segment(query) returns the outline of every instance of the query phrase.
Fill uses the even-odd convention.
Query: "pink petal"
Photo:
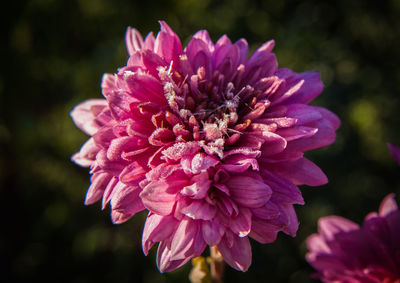
[[[336,135],[335,130],[332,125],[330,121],[325,119],[322,119],[312,124],[312,127],[317,128],[318,132],[309,138],[305,138],[296,140],[289,142],[287,148],[291,150],[297,150],[305,152],[306,151],[323,147],[332,144],[336,139]]]
[[[302,104],[291,104],[287,106],[287,109],[286,116],[297,120],[297,125],[308,125],[321,119],[323,116],[319,110],[321,109],[317,108],[319,107]]]
[[[231,177],[229,181],[226,184],[230,190],[233,200],[240,205],[247,207],[253,208],[260,207],[267,203],[270,198],[272,194],[272,191],[268,185],[267,185],[261,180],[251,175],[237,175]]]
[[[171,144],[174,141],[175,137],[174,133],[169,129],[167,128],[159,128],[155,130],[149,138],[149,143],[156,146],[162,146]]]
[[[110,204],[112,208],[112,219],[113,223],[119,224],[126,221],[135,214],[145,209],[139,196],[140,191],[141,193],[141,188],[137,186],[129,186],[125,185],[116,187],[111,199]]]
[[[288,223],[286,227],[284,227],[283,232],[294,237],[296,236],[296,233],[298,229],[299,224],[297,216],[294,208],[292,204],[281,204],[282,209],[285,213],[287,218],[288,218]]]
[[[137,184],[142,180],[144,179],[146,171],[144,167],[142,166],[137,162],[132,162],[131,164],[124,168],[119,176],[120,181],[126,184],[132,185],[136,185]]]
[[[272,202],[270,201],[263,206],[258,208],[254,208],[251,210],[253,215],[257,217],[258,218],[267,220],[275,218],[280,214],[279,207]]]
[[[110,201],[114,190],[117,185],[123,185],[123,184],[119,182],[117,177],[112,177],[110,181],[108,183],[104,191],[102,201],[102,209],[104,210],[109,201]]]
[[[239,214],[235,217],[231,217],[229,222],[229,226],[232,232],[236,234],[240,237],[244,237],[248,235],[250,233],[251,227],[251,222],[252,214],[250,210],[246,208],[243,208],[239,209]]]
[[[190,182],[192,182],[192,185],[186,186],[182,189],[181,194],[187,196],[188,196],[194,199],[201,199],[205,198],[209,190],[212,181],[210,180],[207,172],[203,172],[197,175],[196,175],[191,178]]]
[[[112,177],[111,175],[105,172],[100,172],[98,173],[94,173],[91,178],[91,185],[90,185],[86,195],[85,201],[85,205],[89,205],[94,203],[99,200],[102,196],[104,192]]]
[[[149,145],[148,144],[146,140],[142,138],[136,137],[125,136],[125,137],[116,138],[112,139],[107,151],[107,158],[111,161],[121,160],[123,155],[131,151],[139,150],[140,149],[144,148]]]
[[[235,154],[237,155],[232,155],[225,158],[224,157],[224,162],[220,167],[220,168],[233,173],[241,173],[247,171],[251,166],[252,170],[258,171],[259,169],[258,163],[256,159],[252,158],[247,158],[247,156],[240,154]]]
[[[379,215],[382,216],[386,216],[394,212],[398,211],[398,207],[396,202],[395,199],[395,195],[393,192],[385,197],[381,203],[379,210]]]
[[[339,118],[333,113],[325,108],[316,106],[313,106],[313,108],[317,109],[322,115],[324,118],[325,119],[329,121],[335,130],[337,130],[340,126],[341,123]]]
[[[193,200],[190,204],[181,208],[180,212],[188,217],[196,220],[200,219],[205,220],[209,220],[213,219],[217,211],[215,206],[210,204],[203,200]]]
[[[277,76],[282,77],[282,76],[288,78],[292,77],[301,78],[304,82],[299,90],[284,102],[285,104],[289,104],[298,103],[306,104],[310,102],[322,92],[324,86],[320,78],[320,72],[306,72],[298,74],[288,69],[281,69],[277,71]]]
[[[286,141],[290,141],[299,139],[312,137],[314,135],[318,132],[317,128],[301,126],[297,126],[297,127],[286,128],[277,130],[276,133],[277,134],[283,137]]]
[[[281,229],[281,227],[280,227],[269,222],[270,221],[259,219],[261,218],[254,217],[252,220],[252,226],[251,231],[249,236],[255,240],[261,243],[270,243],[275,241],[278,233]]]
[[[242,38],[243,39],[240,39],[236,42],[233,44],[239,49],[240,59],[239,63],[243,64],[244,63],[245,63],[248,58],[248,44],[246,40]]]
[[[171,260],[182,260],[186,258],[192,258],[199,255],[204,249],[206,245],[201,235],[200,226],[200,222],[191,220],[189,218],[185,218],[181,220],[172,239],[171,246]]]
[[[161,180],[157,181],[153,181],[143,188],[143,190],[140,194],[140,198],[142,199],[144,206],[152,212],[158,214],[162,215],[166,215],[171,214],[175,204],[176,195],[176,191],[170,189],[172,184],[170,184],[165,180]]]
[[[200,145],[196,142],[182,142],[180,143],[176,143],[162,152],[164,156],[165,156],[172,160],[178,160],[187,155],[193,155],[197,153],[200,149]]]
[[[203,40],[195,38],[192,38],[188,44],[185,50],[189,61],[194,72],[198,72],[197,71],[200,67],[204,68],[206,78],[211,78],[211,72],[212,68],[211,55],[209,51],[209,46]]]
[[[71,160],[77,164],[83,167],[88,167],[92,165],[95,160],[96,156],[100,149],[95,143],[93,138],[90,138],[81,148],[79,152],[75,154],[71,157]]]
[[[233,268],[243,272],[247,271],[251,263],[252,257],[251,247],[249,242],[248,237],[241,238],[237,236],[233,236],[233,242],[231,246],[228,243],[225,236],[220,242],[217,246],[225,261]]]
[[[179,38],[172,30],[164,21],[160,21],[161,29],[156,38],[154,44],[154,51],[159,55],[167,62],[179,62],[179,57],[182,53],[182,48],[181,43]]]
[[[313,234],[309,236],[306,241],[307,248],[312,252],[317,253],[328,253],[330,252],[330,248],[329,247],[323,238],[318,234]]]
[[[107,106],[106,100],[102,99],[90,99],[81,103],[74,107],[70,114],[72,119],[77,127],[81,129],[84,132],[89,135],[93,135],[98,131],[101,126],[95,121],[96,116]]]
[[[155,214],[150,212],[147,217],[144,227],[142,237],[142,246],[144,254],[147,255],[151,247],[157,242],[162,241],[168,238],[176,229],[179,223],[174,217],[170,216],[163,216]]]
[[[151,102],[157,105],[166,105],[166,100],[164,94],[163,88],[159,80],[150,74],[145,73],[141,72],[135,72],[131,73],[124,78],[126,82],[128,87],[127,91],[130,96],[137,101],[144,102]],[[123,100],[125,101],[129,101],[129,97]]]
[[[214,167],[220,162],[219,159],[213,156],[210,156],[203,153],[197,153],[193,158],[191,162],[192,173],[196,174],[201,172],[203,170],[209,169],[210,167]]]
[[[213,52],[214,50],[214,45],[211,39],[207,30],[201,30],[194,34],[193,38],[196,38],[202,40],[205,44],[206,42],[207,47],[210,52]]]
[[[270,186],[273,192],[271,199],[275,203],[286,203],[305,204],[303,199],[300,191],[297,186],[287,179],[280,176],[276,174],[274,174],[263,168],[260,172],[262,176],[264,181]]]
[[[347,232],[359,229],[359,225],[345,218],[337,216],[326,216],[328,217],[323,217],[318,220],[318,230],[320,234],[326,241],[330,241],[334,239],[336,234],[343,232]]]
[[[129,55],[133,55],[136,52],[142,50],[144,42],[143,43],[143,39],[140,33],[136,29],[129,27],[128,27],[126,32],[125,41],[127,49]]]
[[[319,186],[328,183],[328,180],[326,176],[319,167],[309,160],[305,158],[302,158],[292,162],[288,162],[276,163],[272,165],[265,165],[266,167],[280,175],[292,181],[297,185],[301,185],[305,184],[311,186]]]
[[[171,254],[170,241],[165,240],[160,242],[157,252],[157,257],[156,259],[158,268],[161,273],[168,272],[172,271],[182,266],[192,259],[188,257],[178,260],[172,260],[171,258]]]
[[[217,222],[216,220],[211,220],[213,221],[203,221],[201,226],[203,239],[204,239],[206,243],[210,246],[218,245],[221,239],[224,234],[225,230],[222,225]]]

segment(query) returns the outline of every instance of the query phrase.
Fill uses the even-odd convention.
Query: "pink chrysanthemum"
[[[330,216],[321,218],[318,223],[318,228],[319,234],[313,234],[307,240],[307,245],[310,252],[306,255],[308,262],[319,272],[315,275],[324,282],[329,283],[400,283],[400,214],[393,194],[389,194],[382,202],[378,213],[373,212],[367,215],[361,228],[350,220],[337,216]]]
[[[388,143],[388,146],[391,152],[393,160],[394,159],[399,165],[400,163],[400,147],[396,146],[392,144]]]
[[[85,202],[91,204],[102,198],[103,209],[110,202],[113,223],[121,223],[143,209],[149,210],[144,229],[142,242],[145,255],[159,241],[157,263],[161,272],[174,270],[202,253],[207,245],[216,246],[230,266],[243,271],[247,270],[251,262],[250,237],[262,243],[274,242],[279,230],[294,236],[299,224],[292,204],[304,204],[298,185],[305,184],[313,186],[325,184],[328,179],[315,164],[303,157],[303,152],[331,144],[335,139],[335,131],[339,125],[339,119],[325,108],[306,105],[324,89],[317,72],[296,73],[288,69],[278,69],[275,56],[271,51],[274,45],[273,41],[266,42],[248,58],[248,44],[243,38],[233,44],[226,35],[213,44],[206,30],[197,32],[184,50],[178,37],[165,22],[161,22],[161,30],[155,38],[151,32],[144,40],[137,30],[128,27],[126,38],[127,49],[130,56],[126,66],[119,69],[117,74],[105,74],[102,83],[103,99],[89,100],[75,107],[71,115],[77,126],[92,136],[72,158],[78,165],[91,167],[91,182]]]

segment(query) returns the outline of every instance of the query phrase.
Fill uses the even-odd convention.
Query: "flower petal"
[[[70,114],[70,115],[76,126],[84,132],[89,135],[93,135],[100,129],[101,125],[98,124],[95,119],[98,114],[107,106],[107,101],[103,99],[90,99],[81,103],[74,107]]]
[[[141,200],[139,197],[139,193],[141,192],[141,188],[138,186],[132,186],[125,185],[116,187],[111,199],[110,203],[112,210],[112,219],[113,223],[118,224],[122,223],[126,221],[135,214],[145,209]]]
[[[254,175],[246,175],[242,174],[240,175],[232,176],[226,184],[230,191],[233,200],[240,205],[247,207],[253,208],[260,207],[267,203],[270,198],[272,194],[272,190],[268,185],[263,182],[261,178],[255,178]]]
[[[156,242],[162,241],[169,237],[175,231],[177,227],[179,222],[175,218],[171,216],[163,216],[156,214],[150,212],[147,217],[144,227],[142,237],[142,248],[145,255],[147,255],[149,250],[154,244]]]
[[[247,271],[251,263],[252,257],[251,247],[247,236],[242,238],[237,236],[233,236],[233,242],[230,246],[225,236],[220,242],[217,246],[224,259],[231,267],[240,271]]]

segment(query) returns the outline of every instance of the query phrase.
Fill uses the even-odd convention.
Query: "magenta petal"
[[[125,222],[127,220],[135,214],[145,209],[139,196],[140,191],[141,193],[141,188],[137,186],[129,186],[125,185],[123,186],[118,186],[113,193],[110,203],[112,210],[112,221],[117,224]]]
[[[95,143],[93,138],[90,138],[81,148],[79,152],[75,154],[71,157],[71,160],[77,164],[83,167],[88,167],[92,165],[95,160],[96,156],[100,149]]]
[[[197,154],[196,153],[200,150],[200,145],[196,142],[183,142],[179,143],[176,143],[162,152],[164,156],[165,156],[172,160],[178,160],[184,156]]]
[[[111,199],[114,188],[118,185],[124,185],[118,181],[118,178],[114,177],[112,177],[108,183],[103,193],[102,204],[101,206],[103,211]]]
[[[315,134],[308,138],[298,139],[299,140],[294,140],[288,143],[287,149],[293,150],[297,150],[305,152],[306,151],[323,147],[331,144],[335,141],[336,137],[335,128],[334,130],[333,126],[330,121],[325,119],[322,119],[312,124],[313,127],[318,128],[318,130]]]
[[[99,200],[102,196],[106,188],[112,177],[111,175],[105,172],[99,172],[101,173],[96,173],[92,175],[91,180],[91,184],[87,192],[85,200],[85,204],[88,205],[92,204]]]
[[[201,226],[203,239],[204,239],[209,246],[214,246],[218,244],[224,234],[224,228],[218,223],[214,220],[212,221],[203,221]]]
[[[399,165],[400,163],[400,147],[398,147],[392,144],[388,143],[388,146],[391,151],[392,155],[392,157]]]
[[[287,103],[292,103],[290,104],[297,103],[307,103],[309,102],[319,95],[322,91],[324,86],[320,78],[320,73],[318,72],[306,72],[299,74],[304,81],[304,82],[299,90],[293,95],[288,99],[284,102]]]
[[[270,243],[275,241],[278,233],[279,232],[281,228],[276,225],[273,224],[268,221],[261,219],[255,217],[255,218],[252,219],[252,228],[249,236],[255,240],[261,243]]]
[[[191,258],[189,257],[179,260],[172,260],[171,257],[170,241],[165,240],[160,242],[157,252],[157,257],[156,259],[158,268],[161,273],[168,272],[172,271],[180,267],[188,262]]]
[[[171,246],[171,260],[182,260],[187,258],[191,258],[199,255],[203,251],[205,247],[205,243],[201,235],[200,226],[200,221],[194,221],[184,218],[180,222],[172,239]]]
[[[84,132],[89,135],[93,135],[95,133],[99,130],[100,126],[95,120],[97,114],[103,110],[107,105],[107,101],[103,99],[90,99],[81,103],[74,107],[70,114],[76,126],[80,128]]]
[[[268,201],[264,206],[257,208],[252,209],[252,214],[258,218],[267,220],[272,219],[278,217],[278,216],[280,213],[278,206],[273,203],[274,202]]]
[[[199,39],[206,43],[209,52],[210,50],[210,52],[214,51],[214,45],[211,39],[207,30],[201,30],[194,34],[193,38]]]
[[[203,40],[195,38],[193,38],[188,44],[188,45],[186,49],[186,53],[188,57],[188,59],[191,64],[193,71],[196,72],[200,67],[204,68],[207,77],[211,77],[211,69],[212,65],[211,59],[211,55],[209,52],[209,46]]]
[[[213,156],[210,156],[203,153],[197,153],[193,158],[191,162],[191,167],[193,171],[194,174],[200,173],[200,171],[205,170],[211,167],[214,167],[220,162],[219,159]]]
[[[283,229],[283,232],[292,236],[293,237],[295,237],[298,229],[299,224],[298,219],[293,206],[292,204],[281,204],[281,206],[286,215],[287,219],[288,217],[288,222],[287,226]]]
[[[169,237],[176,229],[179,222],[175,218],[171,216],[163,216],[156,214],[150,212],[147,217],[146,220],[143,231],[142,240],[142,244],[143,252],[147,255],[149,250],[154,244],[156,242],[162,241]]]
[[[190,218],[195,219],[209,220],[213,219],[216,213],[216,207],[207,203],[206,201],[202,200],[193,200],[190,204],[184,207],[179,211],[183,214],[184,214]]]
[[[393,192],[385,197],[381,203],[379,210],[379,215],[382,216],[386,216],[396,211],[398,211],[398,207],[396,202],[395,199],[395,195]]]
[[[324,118],[325,119],[329,121],[332,125],[335,130],[337,130],[340,126],[341,123],[340,120],[335,114],[328,110],[322,107],[313,106],[313,108],[317,109],[322,115]]]
[[[209,178],[207,172],[203,172],[199,174],[194,176],[190,180],[193,184],[189,186],[185,186],[181,191],[182,196],[183,195],[188,196],[194,199],[201,199],[205,198],[209,190],[210,186],[212,182]]]
[[[154,51],[159,55],[164,58],[165,61],[169,62],[173,61],[174,62],[178,62],[179,57],[182,53],[182,48],[181,43],[179,38],[172,30],[164,21],[160,21],[161,29],[155,40],[154,45]]]
[[[233,242],[231,248],[228,243],[225,236],[220,242],[217,246],[222,255],[224,259],[231,267],[240,271],[247,271],[251,263],[252,255],[250,243],[247,237],[241,238],[237,236],[233,236]]]
[[[256,159],[254,158],[248,158],[247,156],[240,154],[235,154],[237,155],[232,155],[225,158],[224,157],[224,162],[220,167],[225,170],[229,172],[236,173],[241,173],[247,171],[251,166],[252,170],[258,171],[259,169],[258,163]]]
[[[167,192],[169,185],[164,179],[159,181],[155,181],[151,182],[143,188],[143,190],[140,194],[140,198],[142,199],[144,206],[152,212],[157,214],[164,215],[171,214],[175,204],[175,198],[176,198],[175,194],[171,192],[171,193]]]
[[[344,218],[337,216],[328,216],[326,217],[320,218],[318,222],[318,230],[324,239],[329,241],[333,239],[334,239],[336,233],[352,231],[359,229],[359,226],[353,222],[345,218]]]
[[[307,247],[310,251],[320,253],[328,253],[330,250],[329,246],[327,244],[321,236],[317,234],[313,234],[309,236],[306,241]]]
[[[272,195],[272,191],[269,186],[265,184],[262,180],[254,178],[253,176],[241,175],[235,175],[237,176],[232,176],[226,184],[230,190],[232,197],[232,199],[240,205],[247,207],[253,208],[260,207],[266,203]]]
[[[232,232],[236,234],[240,237],[244,237],[248,235],[250,233],[251,227],[251,222],[252,214],[250,210],[246,208],[242,208],[239,210],[239,214],[235,217],[231,217],[230,220],[229,226]]]
[[[260,171],[265,183],[269,185],[273,191],[272,198],[270,199],[276,203],[284,203],[305,204],[303,199],[300,191],[296,185],[295,185],[287,179],[280,176],[276,174],[271,173],[265,168]]]
[[[133,55],[136,52],[141,50],[143,46],[144,42],[143,43],[143,38],[140,33],[136,29],[129,27],[128,26],[126,33],[125,41],[127,49],[129,55]]]
[[[328,181],[326,176],[319,167],[317,167],[314,163],[304,157],[293,162],[278,163],[273,166],[273,171],[289,179],[295,183],[295,184],[300,185],[304,184],[312,186],[319,186],[327,183]],[[272,168],[272,166],[268,167]]]

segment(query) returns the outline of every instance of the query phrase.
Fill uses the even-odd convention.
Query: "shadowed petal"
[[[232,267],[240,271],[247,271],[251,263],[252,255],[250,243],[247,237],[241,238],[233,235],[233,242],[231,246],[227,242],[226,237],[224,237],[217,246],[223,257],[226,262]]]
[[[272,195],[272,191],[269,186],[265,184],[262,180],[254,178],[253,176],[241,175],[235,175],[237,176],[232,176],[226,184],[228,187],[232,196],[232,199],[240,205],[253,208],[260,207],[266,203]]]

